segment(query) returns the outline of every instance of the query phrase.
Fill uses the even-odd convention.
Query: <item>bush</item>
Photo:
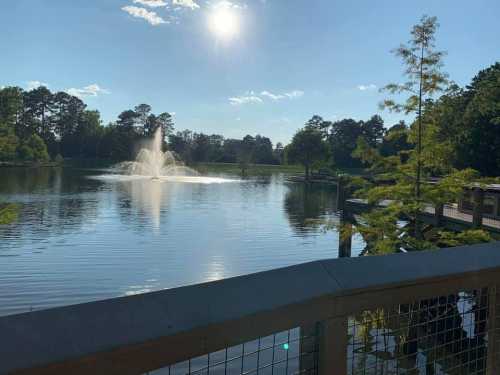
[[[12,160],[16,158],[16,150],[18,146],[18,138],[14,135],[8,135],[4,136],[0,136],[0,161],[7,161]]]
[[[49,157],[46,146],[43,140],[37,135],[32,135],[22,143],[18,150],[19,157],[23,160],[28,161],[35,161],[39,162],[44,161],[48,161]]]

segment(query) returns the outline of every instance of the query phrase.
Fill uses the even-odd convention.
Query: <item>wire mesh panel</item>
[[[310,375],[317,374],[317,342],[317,329],[306,329],[295,328],[290,330],[284,331],[212,353],[195,358],[147,373],[147,375],[248,375],[252,374],[267,375],[278,375],[299,374]]]
[[[484,217],[482,222],[484,226],[492,227],[493,228],[500,229],[500,222],[499,218],[488,217],[486,216]]]
[[[488,343],[488,321],[489,297],[487,288],[455,294],[417,301],[411,304],[399,305],[394,307],[362,312],[356,316],[350,317],[348,323],[348,373],[354,375],[404,374],[421,375],[439,375],[486,374]]]
[[[458,220],[466,222],[472,223],[472,211],[468,211],[460,210],[456,204],[445,204],[443,210],[443,216],[447,218]]]

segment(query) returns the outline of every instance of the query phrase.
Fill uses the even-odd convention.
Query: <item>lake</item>
[[[215,183],[184,183],[172,181],[159,182],[148,179],[124,181],[98,177],[107,172],[99,169],[53,168],[28,169],[4,168],[0,170],[0,202],[19,203],[19,218],[14,224],[0,226],[0,316],[64,305],[129,295],[214,280],[321,259],[338,257],[338,232],[326,232],[307,219],[337,219],[334,187],[327,185],[305,185],[287,181],[286,175],[278,170],[264,175],[242,179],[237,175],[204,170],[207,175],[229,180]],[[353,243],[353,256],[357,255],[365,245],[356,237]]]

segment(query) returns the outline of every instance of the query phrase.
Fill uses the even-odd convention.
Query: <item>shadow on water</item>
[[[0,200],[10,203],[16,203],[19,208],[19,219],[9,225],[0,228],[0,237],[7,239],[14,237],[21,240],[31,241],[34,237],[41,240],[48,237],[78,231],[85,223],[88,218],[96,215],[99,203],[95,193],[104,185],[97,181],[89,184],[81,171],[74,169],[52,168],[7,168],[1,170],[0,187]]]
[[[291,226],[296,233],[300,235],[318,231],[318,224],[313,222],[316,219],[321,219],[331,215],[336,215],[335,208],[335,190],[331,185],[313,184],[289,184],[287,192],[284,199],[284,208]]]

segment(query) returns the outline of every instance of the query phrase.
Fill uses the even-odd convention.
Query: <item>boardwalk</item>
[[[453,229],[458,229],[471,228],[473,225],[473,218],[472,214],[466,213],[458,210],[457,204],[449,204],[444,206],[443,213],[444,225]],[[366,200],[358,199],[348,199],[346,202],[346,210],[355,213],[361,213],[368,210],[369,206]],[[492,219],[493,218],[483,217],[482,227],[488,231],[500,234],[500,220]],[[429,205],[423,214],[423,219],[428,222],[432,222],[435,221],[435,208]],[[387,206],[391,201],[383,201],[379,206]]]

